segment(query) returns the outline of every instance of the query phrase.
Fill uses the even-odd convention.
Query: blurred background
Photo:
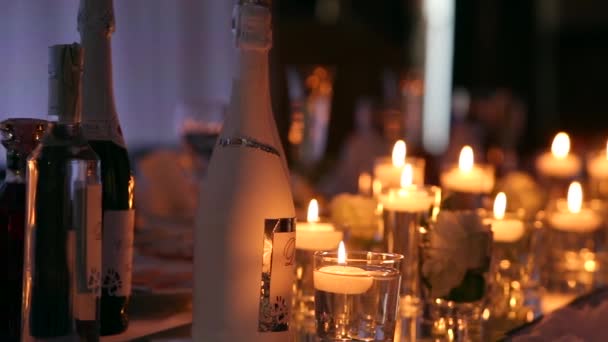
[[[348,153],[349,146],[373,146],[369,154],[388,154],[395,139],[405,138],[412,153],[441,156],[469,141],[489,151],[492,146],[519,152],[521,165],[527,156],[547,147],[556,130],[567,130],[574,139],[573,149],[605,139],[608,128],[608,103],[605,99],[608,65],[608,3],[601,0],[536,0],[532,1],[482,0],[393,0],[373,1],[351,0],[275,0],[274,5],[274,46],[271,55],[273,109],[292,167],[320,186],[330,170],[335,170]],[[180,141],[185,117],[217,110],[229,102],[233,57],[230,23],[232,2],[222,0],[115,0],[117,28],[113,41],[115,95],[120,119],[130,152],[134,155],[158,146],[176,146]],[[45,118],[47,95],[46,46],[79,40],[76,25],[77,0],[47,1],[25,0],[0,0],[0,118],[20,116]]]

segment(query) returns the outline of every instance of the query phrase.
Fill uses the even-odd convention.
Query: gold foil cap
[[[59,122],[80,122],[81,100],[81,81],[83,69],[83,50],[79,44],[75,43],[70,45],[54,45],[49,48],[49,63],[48,67],[49,79],[48,115],[57,116]]]

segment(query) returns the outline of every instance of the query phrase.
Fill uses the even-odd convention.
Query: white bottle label
[[[111,296],[129,296],[131,292],[132,262],[133,253],[134,223],[134,210],[125,210],[117,211],[109,210],[104,212],[103,219],[103,289]]]
[[[265,223],[264,246],[260,297],[258,332],[275,332],[288,331],[291,312],[291,301],[293,278],[295,271],[295,219],[267,219]]]
[[[76,253],[75,261],[77,265],[74,301],[74,317],[80,320],[95,320],[97,316],[97,310],[96,299],[100,297],[102,250],[102,217],[101,210],[102,192],[100,184],[92,184],[82,188],[77,193],[78,203],[82,203],[82,209],[75,207],[74,218],[78,220],[74,228],[76,237],[74,242],[74,249]]]

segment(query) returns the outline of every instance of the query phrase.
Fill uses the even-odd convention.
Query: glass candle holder
[[[525,211],[503,213],[503,218],[485,210],[480,210],[479,212],[484,224],[491,225],[493,233],[492,262],[488,279],[488,292],[486,304],[486,310],[483,318],[488,332],[492,332],[491,340],[499,340],[503,334],[520,325],[533,320],[541,315],[539,297],[538,264],[533,253],[538,245],[540,236],[541,222],[535,219],[526,219]]]
[[[433,212],[433,208],[438,206],[441,195],[440,187],[433,186],[422,186],[412,185],[399,188],[391,189],[378,197],[383,209],[383,244],[385,252],[403,254],[408,262],[402,264],[401,272],[403,277],[400,292],[403,305],[418,307],[420,292],[419,263],[419,253],[420,238],[419,231],[420,227],[428,227],[428,223]]]
[[[489,226],[483,224],[477,213],[472,211],[441,211],[428,230],[422,228],[420,251],[423,310],[419,339],[459,341],[484,341],[482,329],[482,317],[487,290],[486,280],[490,267],[492,244],[492,233]]]
[[[473,210],[485,207],[488,196],[494,188],[495,182],[495,171],[493,166],[489,164],[473,164],[470,169],[464,169],[459,165],[448,165],[441,173],[440,178],[444,199],[442,204],[442,208],[453,210]]]
[[[298,336],[302,339],[310,338],[314,337],[315,332],[314,315],[314,294],[313,275],[314,255],[315,251],[328,251],[337,249],[338,245],[343,238],[343,232],[334,230],[334,226],[326,223],[299,223],[296,229],[296,281],[294,285],[294,290],[293,317]]]
[[[547,312],[566,304],[572,299],[593,289],[597,284],[597,278],[600,265],[598,258],[598,253],[605,245],[604,219],[605,207],[603,201],[595,200],[580,203],[580,207],[574,209],[571,203],[567,203],[572,199],[559,199],[551,203],[544,219],[543,240],[539,263],[543,265],[540,273],[544,294],[541,302],[543,311]]]
[[[320,341],[393,341],[397,319],[397,310],[401,277],[400,270],[403,259],[402,255],[392,253],[354,252],[343,255],[333,252],[316,252],[314,258],[315,315],[317,336]]]

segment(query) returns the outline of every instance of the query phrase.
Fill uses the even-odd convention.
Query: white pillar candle
[[[373,283],[373,277],[365,270],[361,268],[347,265],[347,259],[344,244],[340,241],[338,252],[338,265],[325,266],[315,271],[313,276],[315,289],[326,292],[351,295],[364,293],[370,289]]]
[[[536,167],[539,173],[546,176],[561,178],[568,178],[576,176],[581,171],[582,163],[579,157],[570,153],[570,140],[568,135],[563,132],[559,132],[555,137],[552,143],[551,152],[542,153],[536,160]]]
[[[376,160],[374,168],[374,178],[380,182],[384,188],[398,187],[400,183],[400,179],[404,166],[408,164],[412,166],[414,172],[413,175],[413,183],[421,185],[424,184],[424,159],[410,157],[406,157],[407,146],[403,140],[399,140],[394,145],[391,158],[384,157]]]
[[[298,249],[316,251],[323,251],[335,249],[343,237],[343,233],[340,231],[336,231],[333,225],[329,223],[321,223],[319,217],[319,209],[317,199],[312,199],[309,204],[307,216],[307,223],[298,223],[296,227],[296,248]]]
[[[493,232],[493,240],[497,242],[514,242],[520,239],[524,235],[525,229],[523,222],[518,219],[505,217],[506,211],[506,196],[504,192],[500,192],[496,197],[494,202],[493,213],[494,215],[493,219],[488,219],[484,220],[484,224],[490,224]]]
[[[602,222],[601,216],[590,208],[583,207],[583,197],[581,184],[577,182],[572,182],[569,188],[566,201],[562,200],[558,201],[557,210],[550,214],[548,221],[552,228],[563,231],[583,233],[593,231],[599,228]],[[563,205],[566,202],[567,208]]]
[[[608,178],[608,142],[607,144],[606,150],[591,157],[587,162],[587,170],[591,178],[596,179],[604,179]]]
[[[400,188],[395,188],[389,189],[387,193],[379,195],[379,200],[382,205],[384,210],[415,213],[420,212],[424,212],[429,210],[435,198],[433,194],[430,194],[428,190],[424,188],[413,184],[413,171],[411,165],[406,165],[400,177]]]
[[[442,173],[440,179],[443,189],[454,191],[468,193],[490,193],[494,187],[495,182],[494,171],[490,165],[475,165],[473,151],[470,146],[464,146],[460,154],[458,167],[453,167]]]

